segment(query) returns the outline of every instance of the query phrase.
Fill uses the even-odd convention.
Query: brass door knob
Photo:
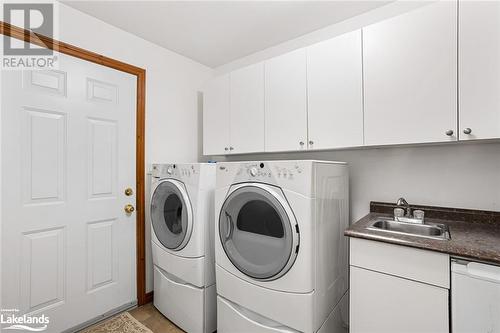
[[[126,196],[130,196],[133,195],[133,189],[129,187],[130,188],[126,188],[124,192]]]
[[[127,204],[124,209],[127,214],[130,214],[134,212],[135,210],[134,206],[130,204]]]

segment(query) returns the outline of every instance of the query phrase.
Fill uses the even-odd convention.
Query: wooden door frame
[[[0,35],[4,35],[13,38],[34,44],[74,57],[131,74],[137,76],[136,101],[136,281],[137,299],[138,305],[143,305],[151,301],[153,296],[152,292],[146,294],[145,275],[145,107],[146,85],[146,70],[93,52],[41,35],[32,32],[12,25],[6,22],[0,21]]]

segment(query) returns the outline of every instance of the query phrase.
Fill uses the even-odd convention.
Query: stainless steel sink
[[[398,221],[390,220],[375,220],[368,228],[368,229],[381,231],[391,233],[402,234],[421,237],[444,240],[449,240],[450,238],[449,231],[447,226],[443,224],[425,224],[407,223]]]

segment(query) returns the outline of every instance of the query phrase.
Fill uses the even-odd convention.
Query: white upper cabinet
[[[459,136],[461,140],[482,139],[500,138],[500,2],[494,1],[461,1],[459,12]]]
[[[231,112],[230,121],[231,134],[230,147],[233,148],[232,153],[240,153],[263,152],[265,148],[264,117],[264,64],[260,63],[234,71],[230,75],[230,108]]]
[[[224,75],[215,78],[210,81],[204,89],[203,106],[203,150],[205,155],[217,155],[229,153],[230,143],[230,91],[230,82],[229,75]]]
[[[449,142],[458,140],[493,139],[500,138],[500,1],[448,1],[444,0],[430,3],[406,13],[376,23],[359,30],[249,66],[215,78],[208,84],[204,92],[204,154],[208,155],[329,149],[368,146]]]
[[[269,60],[265,64],[265,151],[282,151],[306,149],[307,139],[307,119],[306,96],[306,49],[300,49]]]
[[[307,49],[307,80],[309,143],[309,149],[322,149],[359,146],[363,145],[363,107],[362,84],[362,50],[361,31],[358,30],[312,46]]]
[[[374,24],[363,29],[364,90],[365,96],[364,124],[365,128],[365,144],[372,145],[456,141],[457,107],[457,3],[453,1],[441,1],[424,6],[405,14]]]

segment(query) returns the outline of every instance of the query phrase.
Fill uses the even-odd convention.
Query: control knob
[[[249,170],[250,175],[253,177],[255,177],[256,176],[258,172],[257,168],[253,167]]]

